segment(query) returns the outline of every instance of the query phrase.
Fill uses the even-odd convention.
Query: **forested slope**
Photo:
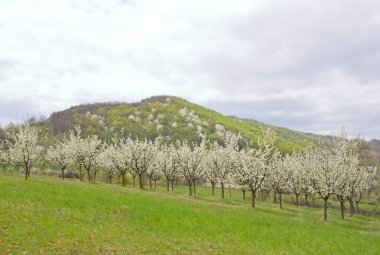
[[[119,102],[105,103],[98,103],[75,106],[63,111],[53,113],[48,119],[41,124],[50,135],[56,136],[66,132],[78,125],[82,127],[84,135],[97,134],[103,139],[109,139],[116,134],[121,135],[130,135],[144,139],[144,138],[153,139],[160,136],[168,142],[173,142],[180,140],[200,141],[202,134],[206,134],[209,139],[223,142],[223,137],[226,131],[230,131],[242,135],[242,143],[249,142],[255,144],[261,133],[262,128],[270,127],[276,131],[277,135],[277,145],[281,151],[288,152],[295,150],[301,150],[307,145],[320,139],[327,139],[321,136],[299,132],[285,128],[272,126],[256,121],[229,117],[217,112],[177,97],[167,96],[156,96],[143,100],[138,103],[123,103]]]

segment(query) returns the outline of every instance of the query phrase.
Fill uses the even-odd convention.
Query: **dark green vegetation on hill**
[[[282,210],[276,205],[269,202],[258,202],[256,210],[250,209],[249,198],[246,203],[242,202],[240,192],[234,190],[232,197],[224,200],[210,196],[210,189],[199,187],[196,198],[187,197],[185,187],[177,187],[174,193],[168,193],[162,188],[156,191],[141,190],[102,183],[94,184],[70,180],[62,180],[43,177],[35,177],[27,182],[20,176],[12,176],[0,175],[0,254],[367,254],[380,254],[380,222],[378,216],[360,216],[348,217],[342,221],[337,210],[330,210],[330,222],[324,223],[322,217],[322,210],[308,207],[297,207],[287,203]]]
[[[321,136],[294,131],[286,128],[272,126],[252,120],[246,120],[228,117],[209,109],[189,102],[183,99],[177,97],[163,96],[158,96],[143,100],[138,103],[102,103],[81,105],[59,112],[54,113],[45,121],[39,124],[44,128],[44,132],[56,136],[68,131],[78,124],[84,129],[83,135],[97,134],[103,139],[109,139],[116,133],[122,135],[126,135],[130,134],[142,138],[147,138],[152,140],[160,135],[169,142],[174,142],[177,140],[183,140],[200,141],[199,132],[205,133],[209,139],[214,140],[223,141],[222,134],[226,130],[242,134],[243,140],[256,143],[257,139],[261,134],[261,128],[270,127],[276,131],[277,137],[277,145],[281,151],[288,152],[295,150],[300,150],[310,143],[319,139],[325,139]]]

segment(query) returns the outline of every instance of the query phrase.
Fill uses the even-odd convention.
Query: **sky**
[[[4,126],[10,122],[20,122],[31,116],[48,116],[54,111],[62,110],[77,104],[110,101],[135,102],[154,95],[169,95],[178,96],[228,115],[252,119],[301,131],[330,135],[344,125],[350,134],[358,134],[367,138],[380,138],[380,0],[297,0],[230,0],[155,1],[103,0],[0,0],[0,124]]]

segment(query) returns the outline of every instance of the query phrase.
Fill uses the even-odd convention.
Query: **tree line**
[[[62,179],[65,179],[65,171],[69,165],[77,165],[81,181],[87,175],[88,181],[95,182],[99,172],[111,183],[115,177],[121,178],[121,185],[126,185],[126,175],[131,175],[134,185],[143,188],[144,179],[149,180],[150,188],[156,187],[158,179],[165,179],[167,191],[173,190],[175,182],[180,178],[187,184],[190,196],[196,193],[196,183],[205,182],[210,186],[212,195],[215,195],[215,187],[220,185],[222,198],[224,198],[226,186],[241,189],[244,199],[248,190],[251,194],[251,204],[254,209],[257,195],[267,196],[274,191],[275,199],[278,194],[280,209],[283,205],[281,196],[285,193],[294,193],[297,207],[301,196],[308,202],[308,198],[321,198],[324,202],[324,220],[327,220],[328,201],[332,197],[339,201],[343,220],[345,204],[349,203],[351,215],[358,212],[358,205],[365,195],[370,193],[373,187],[373,180],[377,169],[373,166],[363,166],[360,161],[360,139],[349,139],[343,128],[339,137],[333,137],[331,142],[310,146],[301,152],[283,154],[275,147],[275,132],[269,129],[264,130],[256,146],[239,147],[239,136],[229,132],[225,133],[225,143],[211,142],[204,137],[199,144],[185,141],[167,145],[158,138],[154,141],[134,139],[130,137],[116,137],[108,142],[101,141],[96,135],[82,137],[80,128],[72,129],[68,135],[55,141],[54,145],[47,148],[38,145],[38,131],[29,123],[22,125],[0,145],[0,163],[20,166],[24,171],[26,181],[30,176],[31,167],[43,157],[60,169]]]

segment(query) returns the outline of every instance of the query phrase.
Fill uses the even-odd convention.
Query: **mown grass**
[[[249,201],[241,202],[241,193],[233,189],[232,197],[222,200],[219,196],[211,197],[209,188],[197,187],[197,197],[188,197],[186,187],[175,187],[175,192],[166,192],[163,187],[155,191],[137,189],[102,183],[93,184],[77,181],[33,176],[31,180],[26,181],[20,176],[0,175],[0,254],[380,254],[380,220],[378,216],[348,216],[346,220],[340,220],[338,211],[330,209],[328,223],[323,222],[322,210],[317,208],[299,207],[285,203],[282,210],[275,204],[267,202],[257,202],[257,209],[250,208]]]

